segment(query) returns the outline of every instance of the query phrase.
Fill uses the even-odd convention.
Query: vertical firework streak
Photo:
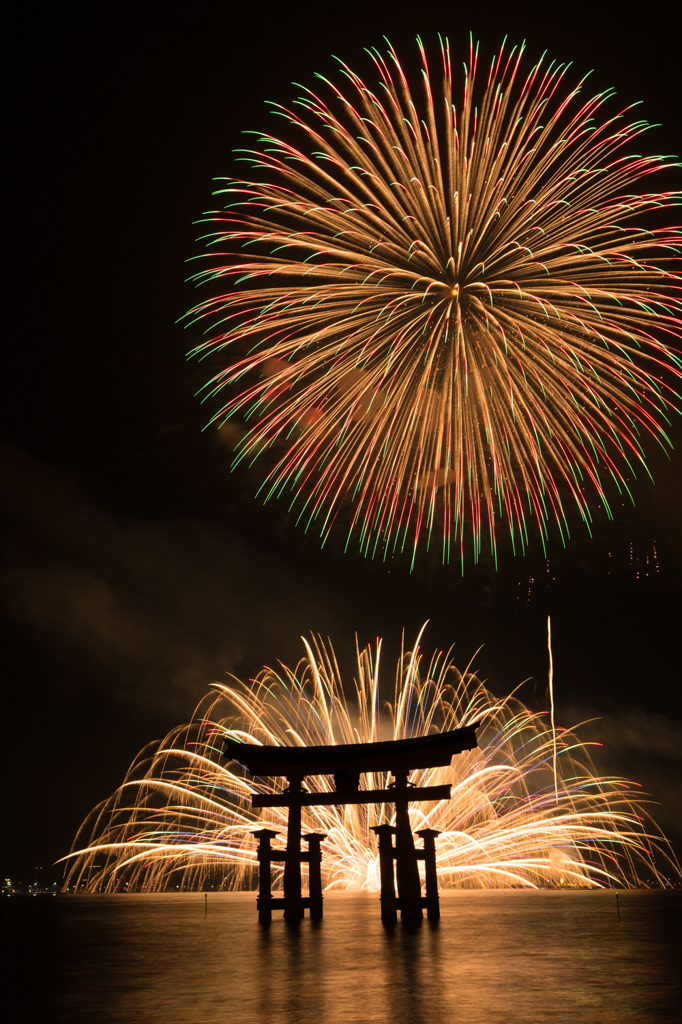
[[[358,652],[353,699],[346,699],[333,649],[320,641],[305,642],[307,657],[295,668],[264,669],[252,683],[217,684],[199,705],[192,720],[140,754],[121,787],[89,816],[80,830],[68,860],[65,886],[106,892],[200,887],[212,884],[228,889],[255,886],[257,841],[252,833],[261,827],[286,832],[286,812],[280,808],[254,813],[249,800],[256,791],[282,792],[284,781],[252,779],[221,754],[226,736],[249,742],[298,746],[399,739],[478,724],[479,748],[456,756],[450,767],[415,771],[411,779],[417,786],[450,783],[453,798],[436,804],[415,802],[409,806],[412,829],[438,828],[437,869],[442,887],[662,885],[681,874],[669,845],[632,794],[634,783],[595,775],[587,749],[571,731],[548,728],[546,714],[533,713],[513,694],[498,701],[470,670],[460,673],[443,652],[435,654],[425,670],[419,647],[399,659],[392,700],[381,705],[379,679],[381,644]],[[303,831],[325,832],[323,871],[326,888],[379,888],[378,852],[371,826],[391,820],[393,805],[303,808]],[[363,789],[385,788],[390,778],[382,773],[367,773],[362,780]],[[331,777],[307,778],[306,784],[312,791],[332,791]]]
[[[500,50],[486,74],[472,45],[458,104],[448,43],[443,41],[438,69],[433,74],[421,43],[421,93],[413,93],[394,49],[369,51],[377,83],[370,86],[341,62],[342,87],[320,76],[320,92],[306,89],[292,107],[273,106],[286,124],[282,136],[260,134],[254,147],[239,153],[257,172],[252,179],[226,179],[217,192],[227,206],[207,216],[207,267],[192,277],[215,291],[187,316],[209,336],[192,353],[221,360],[205,396],[220,402],[213,424],[234,420],[235,463],[259,464],[265,479],[259,494],[265,499],[285,496],[299,521],[327,538],[335,524],[368,556],[416,555],[421,546],[439,548],[444,562],[497,549],[500,536],[509,537],[513,551],[525,550],[533,532],[545,547],[551,524],[565,541],[572,509],[590,526],[595,503],[609,511],[609,494],[625,495],[652,438],[667,448],[666,420],[680,400],[680,228],[659,226],[681,193],[642,191],[654,175],[676,166],[670,156],[640,156],[641,135],[650,127],[629,108],[608,111],[612,92],[581,98],[586,79],[567,85],[567,66],[541,60],[523,77],[520,48]]]
[[[558,786],[556,770],[556,759],[557,755],[554,698],[553,673],[553,659],[551,641],[551,617],[548,615],[547,626],[547,642],[549,662],[549,680],[548,684],[550,705],[551,731],[552,729],[553,768],[555,792],[555,797],[558,803]]]

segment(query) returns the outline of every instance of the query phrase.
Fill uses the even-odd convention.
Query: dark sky
[[[228,472],[227,453],[203,427],[208,413],[192,396],[202,382],[201,369],[184,361],[191,339],[175,323],[194,301],[184,262],[198,251],[192,222],[211,206],[212,178],[235,171],[232,153],[247,129],[271,126],[264,100],[288,101],[317,71],[333,75],[332,53],[360,66],[363,45],[380,45],[385,33],[402,53],[411,52],[417,32],[430,42],[440,30],[464,58],[470,29],[490,55],[504,37],[528,41],[529,60],[544,51],[575,64],[577,77],[594,67],[594,91],[614,85],[623,101],[642,100],[643,117],[663,124],[649,145],[665,153],[680,152],[678,38],[673,3],[638,21],[600,15],[596,4],[490,6],[469,19],[452,3],[413,5],[414,15],[398,15],[396,4],[350,2],[342,4],[198,4],[179,14],[164,4],[95,4],[88,15],[64,5],[32,5],[6,19],[11,185],[9,206],[2,456],[3,549],[0,593],[7,626],[4,656],[5,821],[11,838],[2,851],[3,872],[26,876],[66,852],[73,834],[90,807],[116,787],[139,748],[188,716],[211,682],[230,672],[249,677],[266,662],[299,660],[302,634],[328,634],[347,665],[357,633],[362,643],[384,635],[390,656],[429,619],[424,649],[454,645],[457,665],[474,661],[494,692],[529,680],[522,694],[532,706],[547,705],[546,621],[552,614],[557,720],[566,726],[598,714],[590,733],[606,743],[598,765],[641,781],[661,805],[655,815],[672,832],[681,818],[680,762],[682,714],[678,657],[682,555],[679,525],[682,430],[674,423],[677,452],[670,460],[653,453],[655,484],[636,485],[637,508],[618,508],[616,523],[598,522],[593,542],[578,533],[565,551],[555,544],[548,565],[540,558],[508,560],[497,574],[484,564],[464,574],[425,559],[411,576],[402,565],[367,563],[297,532],[281,508],[253,504],[248,480]]]

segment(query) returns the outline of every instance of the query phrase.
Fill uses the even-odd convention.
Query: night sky
[[[4,342],[0,596],[7,628],[3,654],[5,755],[3,877],[61,877],[50,864],[66,851],[85,813],[117,786],[138,749],[188,717],[211,683],[231,672],[246,678],[277,659],[292,664],[304,653],[300,635],[329,635],[349,671],[356,633],[361,644],[385,637],[389,665],[396,658],[403,629],[408,643],[428,619],[424,651],[453,646],[457,666],[473,662],[494,693],[528,680],[520,694],[532,707],[547,707],[546,616],[552,617],[557,722],[567,726],[599,716],[583,735],[605,742],[596,764],[641,782],[660,805],[652,813],[680,847],[682,719],[679,664],[681,541],[680,534],[682,426],[674,422],[675,455],[651,454],[655,483],[635,482],[636,507],[618,506],[613,524],[598,514],[592,542],[579,527],[565,551],[556,538],[548,557],[506,558],[498,573],[487,564],[460,569],[425,557],[411,575],[404,564],[368,562],[296,530],[282,506],[255,504],[249,474],[229,474],[229,453],[205,427],[210,412],[193,396],[203,381],[202,368],[184,359],[195,339],[175,323],[195,300],[185,261],[199,251],[194,223],[211,205],[212,178],[237,172],[231,150],[243,144],[243,130],[276,127],[264,100],[287,102],[318,72],[334,75],[332,53],[365,70],[362,49],[389,37],[400,53],[412,56],[417,33],[433,45],[440,30],[464,59],[471,30],[489,58],[505,36],[528,43],[528,63],[543,52],[575,64],[575,79],[594,67],[593,91],[615,85],[620,101],[642,101],[642,116],[662,125],[644,144],[646,152],[680,153],[677,5],[661,4],[647,21],[615,21],[594,4],[486,6],[473,17],[453,3],[416,4],[408,17],[391,2],[339,4],[199,4],[179,14],[164,4],[99,4],[87,15],[63,5],[34,5],[6,17],[10,172]]]

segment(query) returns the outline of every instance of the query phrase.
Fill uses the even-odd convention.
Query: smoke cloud
[[[222,679],[225,673],[253,675],[274,652],[283,659],[297,661],[303,652],[299,637],[313,630],[334,634],[341,618],[331,596],[284,559],[278,561],[230,535],[193,521],[142,523],[117,520],[94,507],[77,483],[13,450],[4,451],[7,554],[1,568],[1,599],[9,616],[29,631],[35,644],[68,670],[74,689],[86,692],[102,686],[123,702],[186,716],[214,679]]]

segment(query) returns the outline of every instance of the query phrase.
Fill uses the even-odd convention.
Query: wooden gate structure
[[[451,731],[408,739],[367,743],[299,747],[249,744],[229,738],[225,740],[225,754],[257,778],[284,777],[289,787],[282,793],[256,793],[252,798],[253,808],[288,807],[286,850],[273,850],[271,842],[279,834],[271,829],[257,829],[259,872],[258,912],[261,923],[270,922],[273,908],[282,908],[287,921],[299,921],[307,908],[312,919],[322,918],[321,844],[326,837],[319,833],[301,834],[301,807],[380,803],[395,804],[395,823],[373,826],[379,845],[382,922],[394,923],[399,909],[404,923],[415,923],[422,919],[424,906],[431,921],[439,917],[435,843],[437,830],[421,829],[422,849],[416,849],[409,821],[408,802],[450,800],[450,784],[419,787],[408,783],[411,770],[447,766],[455,754],[477,747],[475,725]],[[361,774],[391,772],[393,780],[387,789],[360,790]],[[307,776],[334,776],[335,791],[307,793],[302,784]],[[284,862],[283,897],[272,896],[270,865]],[[308,863],[309,896],[302,896],[301,863]],[[425,893],[422,897],[418,860],[425,861]],[[308,850],[302,853],[300,841],[305,840]]]

